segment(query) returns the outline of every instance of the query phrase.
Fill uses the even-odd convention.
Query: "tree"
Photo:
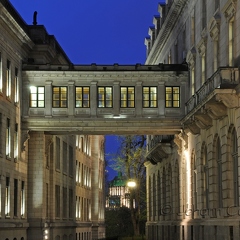
[[[111,160],[110,164],[113,169],[124,174],[128,178],[126,179],[132,180],[136,182],[136,187],[131,189],[130,190],[130,208],[132,224],[133,224],[134,234],[136,236],[140,235],[140,227],[141,223],[146,221],[145,187],[146,177],[144,164],[145,156],[145,136],[141,135],[141,136],[137,135],[133,136],[129,135],[127,136],[118,136],[119,144],[119,148],[117,153],[113,154]]]

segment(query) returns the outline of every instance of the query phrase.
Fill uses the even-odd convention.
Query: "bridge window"
[[[112,107],[113,104],[112,103],[113,96],[112,95],[112,87],[98,87],[98,107],[108,108]]]
[[[30,107],[36,107],[41,108],[39,107],[44,107],[45,103],[45,92],[44,94],[45,90],[44,87],[39,87],[31,86],[30,89]]]
[[[88,87],[76,87],[76,100],[75,104],[76,108],[89,108],[90,106],[90,88]]]
[[[150,108],[158,107],[157,106],[157,87],[143,87],[143,107]]]
[[[165,103],[166,108],[176,108],[180,107],[180,87],[166,87],[165,90],[165,94],[166,98]]]
[[[134,97],[135,99],[134,87],[121,87],[121,107],[123,108],[130,107],[128,108],[133,108],[134,106]]]
[[[66,108],[67,106],[67,87],[53,87],[53,107],[58,108]]]

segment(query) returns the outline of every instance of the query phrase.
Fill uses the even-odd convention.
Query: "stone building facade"
[[[71,65],[72,64],[53,35],[48,34],[44,26],[40,25],[27,25],[8,0],[0,0],[0,235],[0,239],[7,240],[35,240],[50,239],[54,240],[67,239],[97,239],[105,237],[104,214],[105,199],[104,194],[104,136],[100,135],[58,135],[48,134],[43,131],[30,131],[22,129],[22,108],[27,103],[23,99],[22,92],[24,88],[22,78],[22,69],[24,64],[36,63],[36,65],[49,64]],[[35,106],[43,104],[42,98],[44,94],[40,88],[31,88],[31,104]]]
[[[159,239],[164,240],[190,240],[211,239],[222,240],[226,239],[236,240],[240,238],[240,231],[239,227],[240,219],[240,198],[239,194],[240,180],[239,139],[240,133],[239,76],[240,54],[240,30],[239,26],[240,10],[239,0],[217,0],[213,1],[201,0],[170,0],[158,5],[159,16],[154,16],[153,20],[154,26],[149,29],[149,36],[144,40],[147,47],[147,57],[146,64],[173,63],[187,62],[189,69],[189,93],[187,97],[185,115],[181,120],[182,128],[181,133],[170,136],[148,136],[148,152],[146,157],[148,218],[147,223],[147,240]]]

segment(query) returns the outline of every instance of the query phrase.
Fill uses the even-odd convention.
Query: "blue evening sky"
[[[72,0],[68,1],[64,0],[9,0],[20,14],[27,24],[32,24],[34,11],[38,11],[37,18],[37,24],[45,26],[49,34],[54,35],[69,58],[75,64],[89,64],[93,63],[100,64],[112,64],[116,63],[123,64],[134,64],[139,63],[144,64],[146,57],[146,48],[144,44],[144,40],[148,33],[149,26],[153,26],[153,16],[158,14],[158,3],[165,1],[153,0],[122,0],[118,1],[114,0]],[[115,136],[108,136],[106,142],[106,152],[114,152],[117,148],[114,140]],[[110,171],[110,180],[116,172]]]

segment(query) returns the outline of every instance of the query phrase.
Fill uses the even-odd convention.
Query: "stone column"
[[[120,89],[119,82],[115,81],[113,84],[113,115],[115,116],[119,116],[120,114],[120,100],[121,98],[120,93]]]
[[[91,83],[90,92],[90,113],[92,117],[96,117],[97,113],[97,83],[96,81],[92,81]]]
[[[164,116],[165,114],[165,86],[164,82],[159,82],[158,85],[158,94],[157,92],[158,96],[157,94],[158,104],[158,115],[160,116]]]
[[[75,110],[74,112],[75,108],[75,82],[70,80],[69,82],[68,80],[68,115],[70,116],[74,116],[75,114]]]
[[[45,116],[48,117],[52,117],[52,81],[48,80],[45,83]]]
[[[44,186],[45,188],[44,181],[45,178],[44,173],[45,153],[45,149],[44,132],[30,132],[30,138],[28,141],[28,182],[27,191],[28,189],[27,196],[28,210],[27,215],[29,224],[28,235],[28,239],[34,239],[38,240],[43,239],[43,232],[42,230],[44,226],[43,219],[45,219],[45,214],[44,197]]]
[[[140,81],[136,83],[135,94],[135,110],[136,116],[142,116],[142,99],[143,101],[142,97],[143,99],[142,86],[142,81],[141,83]]]

